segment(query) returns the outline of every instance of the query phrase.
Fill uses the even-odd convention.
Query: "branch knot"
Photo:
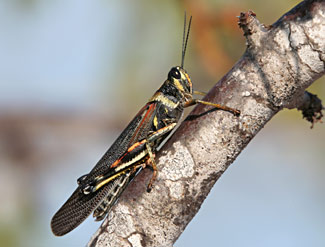
[[[239,26],[243,31],[246,38],[248,48],[260,47],[263,43],[261,41],[264,36],[266,32],[269,28],[266,28],[265,25],[260,23],[256,17],[256,15],[253,11],[249,10],[248,12],[241,12],[239,18],[238,24]]]

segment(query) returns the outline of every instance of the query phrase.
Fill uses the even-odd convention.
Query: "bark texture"
[[[325,73],[325,1],[308,0],[301,3],[283,16],[271,26],[267,27],[259,23],[253,12],[241,13],[238,23],[247,39],[247,50],[241,58],[227,74],[213,87],[204,100],[221,103],[241,110],[241,117],[235,117],[230,113],[214,110],[207,106],[199,105],[194,109],[157,156],[159,175],[150,194],[146,192],[146,186],[151,176],[151,171],[147,169],[137,176],[121,197],[119,202],[112,210],[109,216],[89,242],[89,246],[153,246],[172,246],[189,222],[195,215],[214,184],[227,168],[250,141],[277,112],[285,107],[290,108],[298,108],[303,111],[309,109],[309,115],[312,123],[321,117],[322,106],[320,101],[311,101],[311,95],[305,93],[305,89]]]

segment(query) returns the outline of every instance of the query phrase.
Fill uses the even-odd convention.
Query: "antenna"
[[[191,27],[192,15],[190,18],[188,27],[187,31],[187,35],[186,32],[186,12],[185,10],[184,19],[184,27],[183,34],[182,51],[181,68],[183,68],[184,64],[186,50],[189,36],[190,28]],[[186,38],[185,36],[186,33]]]

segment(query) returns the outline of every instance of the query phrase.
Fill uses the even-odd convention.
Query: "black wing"
[[[129,124],[112,145],[109,149],[98,162],[88,175],[84,182],[86,183],[92,181],[96,177],[105,173],[109,173],[110,166],[126,152],[129,147],[135,143],[144,139],[148,136],[149,132],[152,128],[153,123],[153,118],[155,115],[157,110],[156,103],[152,102],[147,104],[143,107]]]
[[[82,193],[79,187],[77,188],[66,202],[53,217],[51,221],[51,228],[54,234],[58,236],[61,236],[71,231],[84,221],[91,213],[95,209],[99,206],[108,195],[114,190],[116,185],[121,183],[125,184],[120,188],[118,195],[122,193],[128,183],[130,182],[140,169],[140,168],[135,171],[128,171],[115,179],[111,182],[104,186],[94,193],[86,195]],[[156,103],[149,103],[144,106],[117,139],[92,170],[82,179],[82,183],[88,183],[98,176],[109,172],[111,164],[122,156],[128,148],[138,141],[146,138],[152,126],[151,127],[156,108]],[[114,198],[114,203],[117,198]],[[128,174],[127,178],[124,177]]]
[[[109,184],[95,193],[89,194],[90,195],[85,195],[81,192],[79,188],[77,188],[66,202],[57,212],[53,217],[51,221],[51,228],[53,233],[57,236],[61,236],[69,232],[75,228],[87,218],[91,213],[109,192],[110,188]]]
[[[58,211],[53,217],[51,221],[51,228],[53,233],[57,236],[62,236],[71,231],[84,221],[96,207],[96,217],[98,221],[104,218],[108,212],[110,208],[117,200],[119,196],[141,168],[136,169],[138,170],[132,171],[128,171],[105,186],[101,188],[96,192],[88,195],[84,195],[78,187],[66,202]],[[107,200],[111,200],[109,205]],[[103,205],[102,207],[98,207],[98,205]]]

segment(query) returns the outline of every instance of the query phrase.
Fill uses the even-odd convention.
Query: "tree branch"
[[[204,100],[212,102],[222,103],[241,110],[242,115],[238,118],[227,112],[216,111],[207,106],[199,105],[194,109],[157,156],[159,174],[151,193],[146,193],[146,187],[151,175],[151,171],[147,169],[140,173],[124,193],[108,217],[89,242],[89,246],[172,246],[199,209],[214,184],[227,168],[250,141],[277,112],[285,107],[290,108],[309,109],[309,119],[313,123],[321,118],[323,106],[318,102],[315,107],[310,95],[305,93],[305,89],[325,73],[325,2],[320,0],[302,2],[271,26],[267,27],[259,23],[252,11],[240,14],[239,25],[243,30],[247,40],[247,50],[241,58],[227,74],[213,87]]]

